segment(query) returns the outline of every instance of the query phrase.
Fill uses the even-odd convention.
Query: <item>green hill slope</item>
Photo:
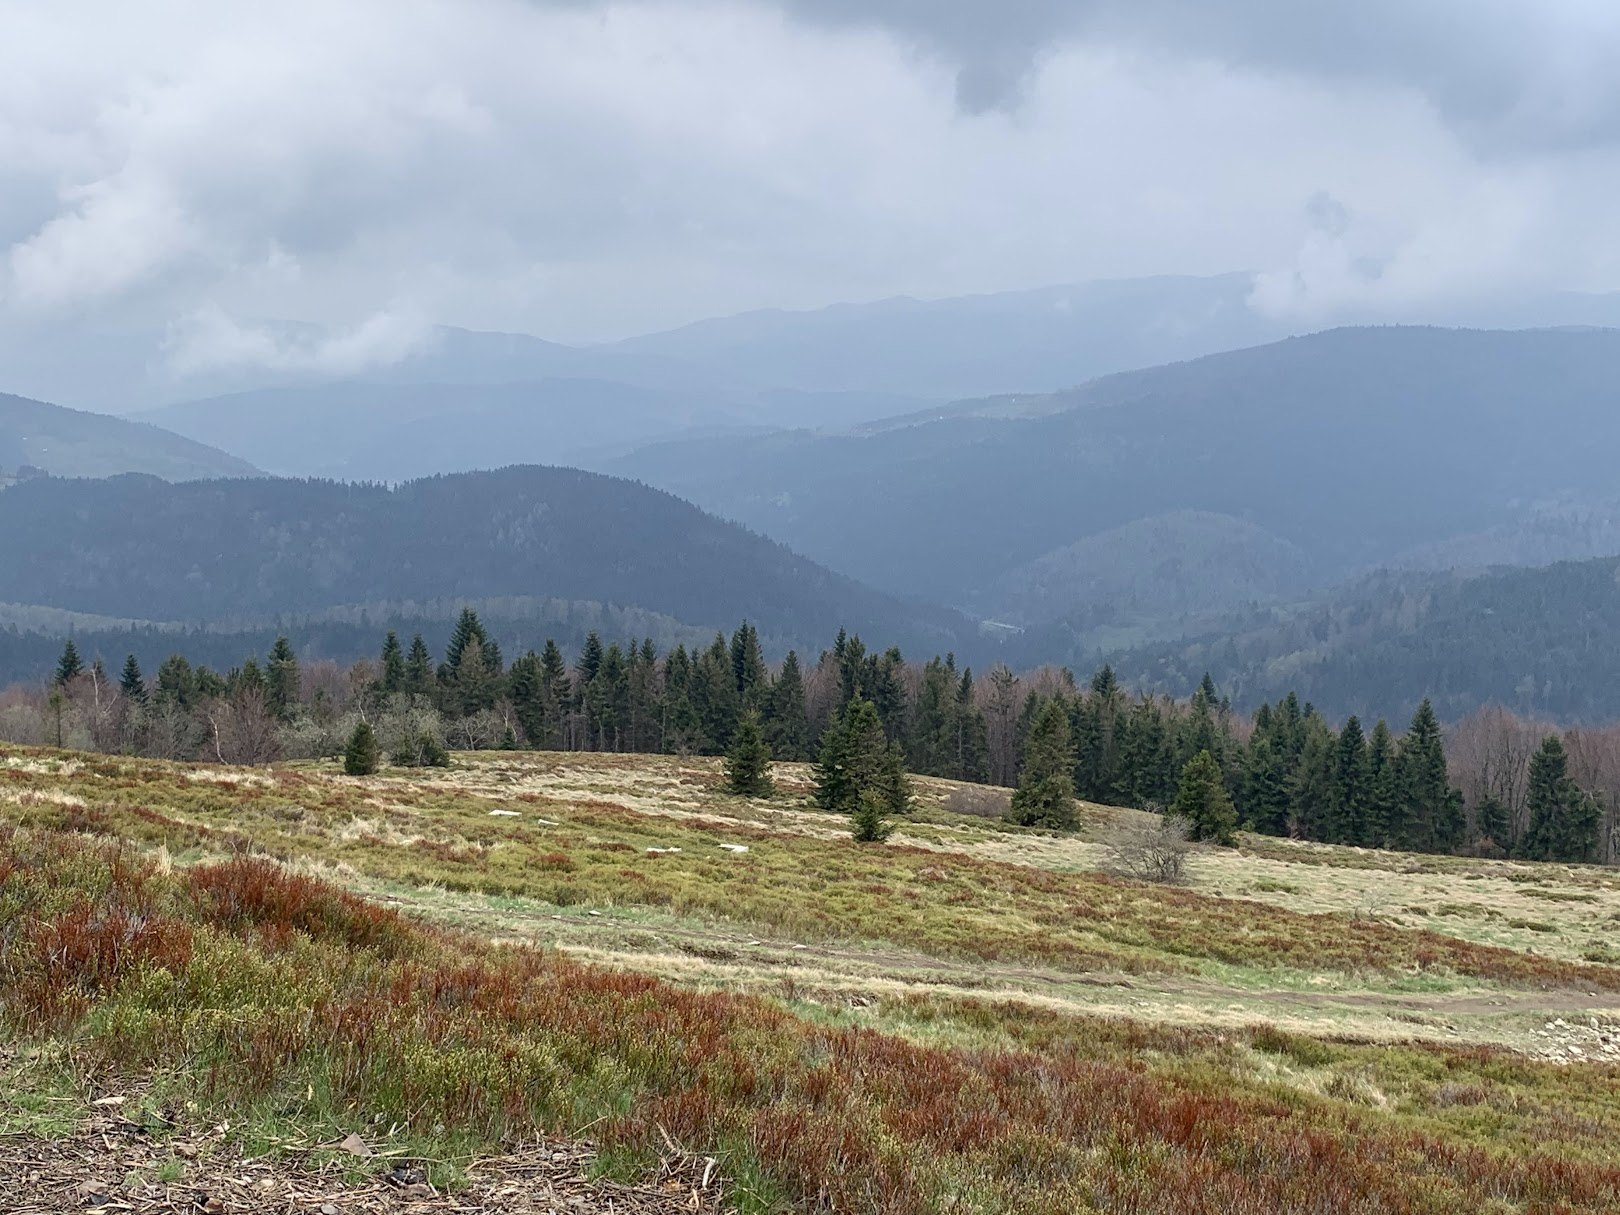
[[[0,393],[0,479],[14,479],[20,467],[32,467],[60,477],[105,477],[125,473],[144,473],[171,481],[256,475],[253,465],[219,450],[154,426]]]

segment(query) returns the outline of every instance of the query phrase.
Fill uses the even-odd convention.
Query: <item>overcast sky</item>
[[[1435,301],[1546,288],[1620,289],[1620,6],[1609,0],[652,0],[282,0],[273,4],[202,0],[0,0],[0,338],[41,343],[116,331],[161,331],[170,372],[302,357],[345,371],[397,357],[434,321],[575,340],[610,338],[724,312],[909,294],[935,296],[1155,273],[1258,272],[1254,307],[1311,318],[1348,308],[1414,316]],[[260,325],[265,317],[334,325],[338,338],[293,355]]]

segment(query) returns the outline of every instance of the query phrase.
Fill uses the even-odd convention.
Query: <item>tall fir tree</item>
[[[54,682],[59,687],[66,686],[84,672],[84,666],[74,640],[70,637],[66,642],[55,669]]]
[[[127,657],[122,669],[119,683],[123,694],[131,703],[146,704],[148,695],[143,673],[135,654],[131,653]]]
[[[1163,808],[1173,799],[1177,774],[1174,750],[1163,710],[1156,698],[1143,694],[1132,707],[1126,717],[1121,744],[1121,761],[1125,800],[1137,808]]]
[[[1527,794],[1529,818],[1521,852],[1527,859],[1583,862],[1596,860],[1602,812],[1595,800],[1568,776],[1568,755],[1558,735],[1548,735],[1531,761]]]
[[[508,676],[509,692],[513,713],[528,745],[535,749],[555,749],[560,722],[555,702],[547,695],[541,657],[531,650],[513,662]]]
[[[956,769],[962,780],[987,784],[990,777],[990,754],[988,725],[985,713],[978,705],[973,677],[971,669],[965,669],[958,687],[956,720],[957,738],[957,752]]]
[[[1248,748],[1241,792],[1242,814],[1256,831],[1272,835],[1283,835],[1287,833],[1289,814],[1288,773],[1270,735],[1257,731]]]
[[[1121,746],[1126,709],[1124,693],[1110,664],[1105,666],[1093,675],[1087,694],[1076,701],[1070,716],[1077,756],[1075,784],[1077,794],[1087,800],[1114,803],[1122,799],[1123,790]]]
[[[1337,744],[1335,737],[1320,714],[1312,710],[1304,714],[1300,722],[1301,746],[1288,779],[1289,820],[1288,834],[1315,840],[1326,840],[1335,813]]]
[[[159,667],[156,680],[156,697],[159,702],[173,704],[183,707],[191,707],[198,698],[198,681],[197,674],[182,654],[168,656]]]
[[[941,777],[959,776],[957,730],[958,690],[953,657],[949,665],[936,656],[925,665],[909,731],[910,761],[912,768],[919,773]]]
[[[771,750],[765,739],[760,715],[756,709],[750,708],[742,713],[724,760],[727,790],[740,796],[752,798],[768,798],[775,792],[770,770]]]
[[[1168,811],[1187,822],[1189,837],[1228,845],[1233,843],[1236,824],[1236,810],[1225,787],[1220,766],[1209,751],[1201,751],[1188,762],[1179,777],[1177,798]]]
[[[662,750],[663,692],[655,643],[649,638],[644,640],[639,648],[631,647],[628,676],[628,748],[639,753],[656,753]]]
[[[766,736],[774,754],[784,760],[800,762],[809,758],[810,736],[804,681],[797,653],[790,649],[773,683],[767,699]]]
[[[413,638],[405,663],[404,690],[412,696],[424,697],[430,695],[433,689],[433,661],[421,633],[416,633]]]
[[[388,630],[381,653],[379,687],[384,696],[392,696],[405,690],[406,677],[405,656],[396,632]]]
[[[692,698],[693,666],[684,645],[678,645],[666,659],[664,665],[664,707],[663,735],[665,750],[680,755],[704,753],[708,749],[701,722]]]
[[[1034,713],[1025,742],[1023,767],[1007,811],[1008,820],[1020,825],[1072,830],[1079,824],[1073,785],[1074,756],[1068,712],[1063,699],[1052,697],[1041,701]]]
[[[729,745],[742,707],[728,645],[723,635],[717,634],[710,646],[694,661],[690,697],[709,748],[722,753]]]
[[[1352,715],[1346,722],[1338,737],[1334,762],[1333,800],[1325,837],[1329,842],[1358,845],[1365,839],[1369,792],[1370,764],[1367,743],[1358,717]]]
[[[739,704],[742,708],[762,709],[769,686],[768,674],[756,629],[745,619],[730,638],[729,649]]]
[[[1400,797],[1396,843],[1412,851],[1445,852],[1453,850],[1461,843],[1464,821],[1461,800],[1450,787],[1440,727],[1430,701],[1425,699],[1418,708],[1400,748],[1398,763]]]
[[[876,707],[863,697],[857,696],[841,709],[823,735],[821,750],[815,768],[815,802],[821,809],[852,814],[863,791],[872,790],[882,795],[890,750]]]
[[[460,717],[493,707],[504,691],[504,663],[498,647],[488,634],[474,610],[467,606],[461,612],[446,649],[445,658],[436,673],[440,706],[447,714]]]
[[[362,719],[352,731],[345,750],[344,765],[345,773],[352,776],[372,775],[377,771],[381,762],[381,752],[373,727]]]
[[[1379,719],[1371,735],[1368,748],[1368,791],[1362,844],[1369,847],[1382,848],[1389,846],[1393,826],[1400,816],[1400,794],[1396,744],[1386,721]]]
[[[266,708],[278,719],[284,721],[290,720],[297,710],[300,700],[301,684],[299,663],[287,637],[279,636],[273,645],[265,671],[264,695]]]

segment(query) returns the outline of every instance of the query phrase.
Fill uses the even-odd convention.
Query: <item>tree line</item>
[[[1600,748],[1591,737],[1520,723],[1509,756],[1481,766],[1481,728],[1472,718],[1453,731],[1450,751],[1434,710],[1425,700],[1402,733],[1351,717],[1338,728],[1292,693],[1248,716],[1237,714],[1208,677],[1186,701],[1129,692],[1106,665],[1082,687],[1067,669],[1044,668],[1020,675],[1000,665],[979,680],[949,654],[918,664],[843,632],[810,664],[793,652],[768,665],[756,629],[746,622],[702,647],[660,653],[651,640],[620,645],[591,632],[571,663],[553,641],[508,663],[474,610],[466,609],[438,659],[421,638],[387,633],[373,662],[302,664],[287,640],[223,673],[171,655],[149,679],[131,655],[112,678],[98,658],[87,665],[69,640],[48,691],[0,698],[0,737],[104,750],[240,763],[343,754],[361,722],[394,764],[443,763],[449,750],[498,748],[720,755],[737,748],[768,759],[818,762],[818,798],[829,807],[855,812],[870,789],[897,814],[910,796],[897,792],[906,772],[1015,788],[1008,816],[1030,825],[1072,827],[1078,800],[1183,814],[1198,837],[1226,841],[1236,829],[1350,845],[1578,861],[1611,859],[1616,796],[1596,780],[1589,754],[1620,752],[1620,734]],[[861,774],[841,787],[840,764]]]

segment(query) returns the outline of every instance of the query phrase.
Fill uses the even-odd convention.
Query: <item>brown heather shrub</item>
[[[418,952],[418,934],[397,915],[320,881],[288,873],[267,860],[238,858],[225,863],[195,867],[188,874],[188,887],[205,921],[238,935],[254,928],[269,942],[284,944],[293,933],[355,949],[365,949],[391,959]]]
[[[223,1110],[277,1094],[326,1103],[310,1114],[329,1126],[352,1110],[391,1111],[487,1144],[540,1130],[590,1133],[610,1146],[656,1152],[666,1136],[719,1155],[730,1172],[761,1177],[790,1210],[905,1215],[947,1210],[1028,1214],[1093,1209],[1159,1215],[1446,1213],[1490,1208],[1592,1215],[1620,1207],[1620,1170],[1549,1141],[1546,1150],[1488,1151],[1370,1107],[1214,1080],[1207,1061],[1222,1058],[1206,1033],[1096,1024],[1032,1010],[1011,1017],[1035,1049],[941,1049],[866,1030],[801,1020],[760,999],[677,989],[647,977],[589,969],[557,955],[427,931],[315,881],[245,858],[171,877],[157,874],[115,846],[62,833],[35,831],[0,841],[0,1015],[17,1031],[69,1035],[105,1069],[131,1074],[187,1061],[184,1095]],[[1423,1056],[1464,1084],[1471,1072],[1504,1071],[1519,1085],[1560,1073],[1546,1066],[1436,1048]],[[1193,1052],[1184,1082],[1121,1051]],[[1257,1029],[1255,1044],[1298,1057],[1307,1053],[1301,1039]],[[1551,1120],[1547,1134],[1585,1136],[1579,1119]]]

